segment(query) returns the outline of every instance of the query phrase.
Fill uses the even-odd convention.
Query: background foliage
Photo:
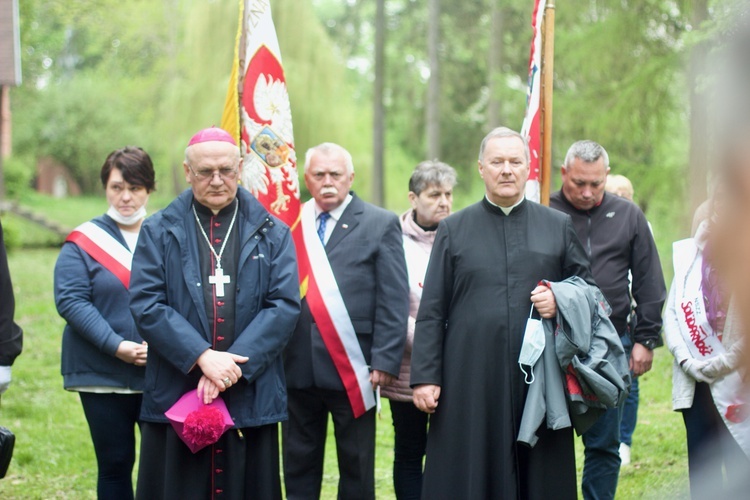
[[[237,23],[238,0],[21,0],[20,7],[23,86],[12,89],[13,156],[3,162],[8,195],[71,227],[105,210],[98,183],[98,169],[109,151],[127,144],[142,145],[155,159],[159,190],[150,200],[150,211],[164,206],[185,184],[180,168],[186,140],[196,129],[220,123]],[[652,222],[667,276],[671,276],[671,242],[687,235],[690,212],[687,196],[689,186],[705,193],[705,176],[690,167],[691,133],[697,120],[692,97],[703,94],[711,75],[694,75],[688,70],[696,49],[721,35],[736,15],[737,0],[582,0],[557,3],[553,155],[553,165],[562,163],[568,145],[582,137],[597,140],[609,150],[613,172],[629,176],[635,185],[636,199]],[[19,299],[19,320],[26,330],[27,345],[14,370],[15,383],[3,399],[2,420],[20,432],[11,477],[0,482],[0,498],[94,498],[94,457],[78,400],[62,390],[58,365],[62,324],[53,307],[51,276],[56,250],[31,250],[11,253],[11,267]],[[367,200],[371,190],[375,12],[373,0],[271,0],[289,87],[299,159],[309,146],[325,141],[339,142],[353,153],[357,175],[354,188]],[[532,0],[478,0],[459,2],[440,1],[440,157],[460,171],[454,209],[478,200],[484,188],[475,170],[479,140],[490,128],[501,124],[519,129],[524,115]],[[396,212],[406,208],[407,179],[414,165],[426,157],[427,86],[430,76],[427,42],[428,0],[384,0],[386,9],[385,86],[385,205]],[[642,407],[633,466],[621,473],[621,498],[684,497],[686,470],[683,425],[669,407],[669,355],[660,349],[654,370],[642,379]],[[57,201],[29,192],[36,160],[48,155],[67,165],[90,197]],[[2,216],[10,246],[46,246],[55,239],[9,215]],[[378,430],[378,494],[390,496],[391,430],[387,415]],[[332,456],[326,466],[324,497],[334,495],[336,477]],[[493,42],[500,49],[490,61]]]
[[[97,193],[96,173],[108,151],[126,144],[141,144],[156,160],[160,190],[173,194],[185,186],[180,167],[186,138],[196,129],[220,122],[237,22],[238,0],[166,0],[162,2],[99,0],[25,0],[20,3],[24,85],[12,91],[14,156],[9,161],[9,192],[16,197],[29,176],[17,175],[19,164],[30,166],[41,156],[52,156],[70,168],[86,192]],[[636,199],[652,222],[663,255],[669,255],[669,244],[686,233],[691,209],[686,199],[688,182],[701,194],[705,177],[690,178],[690,90],[697,86],[687,72],[693,47],[725,29],[736,0],[591,0],[557,5],[553,153],[553,165],[560,165],[569,144],[584,137],[597,140],[609,150],[613,171],[631,177],[636,189]],[[340,142],[353,152],[357,173],[356,190],[367,199],[372,187],[372,83],[374,79],[375,2],[362,0],[273,0],[272,5],[287,75],[299,158],[309,146],[325,141]],[[443,2],[439,18],[440,103],[440,156],[460,172],[455,204],[460,208],[482,196],[481,180],[475,173],[477,144],[487,130],[500,124],[520,129],[525,107],[532,0],[478,0],[470,2]],[[428,0],[386,0],[385,40],[385,206],[397,211],[406,208],[406,185],[412,167],[426,156],[425,121],[430,70],[427,50]],[[490,62],[490,44],[500,44],[495,63]],[[489,117],[492,106],[498,110],[495,124]],[[693,19],[706,8],[707,19]],[[555,168],[552,187],[560,182]]]

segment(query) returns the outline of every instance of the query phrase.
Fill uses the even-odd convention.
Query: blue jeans
[[[631,373],[631,379],[632,381],[629,395],[625,402],[620,427],[620,442],[632,447],[632,437],[636,426],[639,401],[639,391],[638,378]]]
[[[421,498],[423,466],[423,460],[425,455],[428,421],[428,414],[417,409],[412,402],[405,402],[391,401],[390,404],[395,434],[393,475],[395,493],[398,500],[417,500]]]
[[[609,500],[615,498],[621,462],[619,454],[620,436],[620,426],[622,418],[623,406],[607,410],[588,431],[583,434],[584,454],[584,465],[582,483],[582,492],[585,500]],[[620,336],[628,360],[632,349],[632,342],[628,334]]]
[[[132,473],[136,455],[135,446],[135,427],[139,418],[142,394],[89,393],[81,392],[80,397],[92,438],[98,466],[97,495],[99,499],[130,500],[134,498],[132,479]]]

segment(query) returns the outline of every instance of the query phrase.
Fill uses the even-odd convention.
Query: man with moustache
[[[527,393],[524,376],[518,364],[526,322],[532,312],[535,319],[555,317],[557,308],[551,289],[539,285],[540,280],[559,281],[576,275],[593,284],[586,256],[568,216],[525,199],[524,192],[529,173],[529,147],[523,136],[507,128],[496,128],[483,139],[479,151],[478,168],[485,185],[484,199],[452,215],[440,222],[428,267],[418,314],[412,355],[411,376],[415,406],[431,415],[421,498],[483,498],[574,499],[577,495],[574,445],[572,427],[552,431],[543,424],[537,431],[538,441],[532,449],[516,441]]]
[[[140,332],[150,346],[141,414],[142,438],[136,497],[147,499],[198,498],[281,498],[278,437],[278,423],[287,417],[282,351],[292,332],[299,313],[299,287],[293,242],[289,228],[274,217],[246,190],[237,188],[241,169],[239,150],[233,137],[222,129],[207,128],[194,135],[188,145],[183,166],[187,182],[191,185],[166,208],[144,222],[134,256],[130,288],[130,308]],[[172,428],[165,414],[185,393],[196,389],[199,400],[207,404],[221,396],[235,425],[213,443],[193,453]]]
[[[300,319],[285,352],[285,367],[289,392],[289,420],[283,426],[285,492],[289,499],[316,498],[320,496],[328,416],[332,416],[335,431],[339,470],[338,498],[374,499],[375,394],[378,387],[391,384],[398,375],[406,337],[409,304],[407,277],[400,222],[395,214],[366,203],[350,191],[354,178],[352,158],[348,151],[335,143],[323,143],[308,150],[305,159],[305,183],[313,198],[301,210],[302,239],[296,241],[304,297]]]
[[[577,141],[569,148],[561,171],[563,184],[561,190],[551,195],[550,206],[571,216],[577,233],[591,262],[593,276],[613,310],[609,318],[618,332],[626,353],[630,358],[630,368],[634,376],[640,376],[651,369],[654,348],[661,344],[662,308],[666,298],[666,289],[656,245],[644,214],[637,205],[621,197],[605,192],[606,179],[609,172],[609,158],[605,148],[593,141]],[[587,499],[611,499],[615,497],[621,462],[619,453],[622,407],[607,410],[594,426],[583,434],[585,455],[582,485],[583,496]],[[635,331],[629,331],[628,322],[633,299],[637,305]],[[632,275],[632,299],[630,290],[629,271]]]

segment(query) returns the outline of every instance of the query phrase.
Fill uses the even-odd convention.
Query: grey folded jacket
[[[542,356],[534,367],[534,382],[530,384],[519,430],[518,441],[534,447],[537,440],[536,431],[545,420],[547,428],[554,430],[573,426],[579,435],[589,429],[606,409],[617,407],[623,404],[629,392],[631,380],[628,361],[618,334],[608,317],[610,309],[601,291],[578,277],[572,277],[560,282],[547,282],[555,296],[557,307],[557,318],[543,320],[546,339],[546,346]]]

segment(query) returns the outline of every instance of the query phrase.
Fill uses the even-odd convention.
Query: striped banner
[[[67,237],[65,241],[74,243],[121,281],[125,288],[129,288],[132,260],[133,254],[112,236],[99,226],[91,222],[85,222],[72,231]]]
[[[535,0],[532,21],[533,34],[530,53],[528,79],[527,104],[526,114],[523,123],[521,133],[528,139],[530,152],[530,171],[528,181],[526,185],[526,197],[531,200],[540,202],[540,176],[541,128],[540,119],[541,97],[542,27],[546,5],[546,0]]]
[[[293,133],[291,109],[277,36],[272,16],[270,0],[240,0],[240,21],[236,39],[235,56],[221,126],[234,136],[241,149],[243,160],[242,184],[273,214],[290,226],[296,241],[298,237],[301,202]],[[306,288],[307,275],[300,273],[301,293],[304,298]],[[301,249],[297,246],[298,256]]]
[[[311,312],[325,345],[331,357],[344,386],[355,418],[359,417],[376,404],[374,393],[370,381],[370,373],[350,318],[322,243],[316,232],[314,202],[310,201],[302,207],[301,222],[303,241],[297,241],[298,259],[303,259],[299,254],[300,247],[305,249],[304,262],[299,262],[300,269],[305,269],[309,276],[306,299]],[[310,262],[315,262],[315,266],[311,266]]]

